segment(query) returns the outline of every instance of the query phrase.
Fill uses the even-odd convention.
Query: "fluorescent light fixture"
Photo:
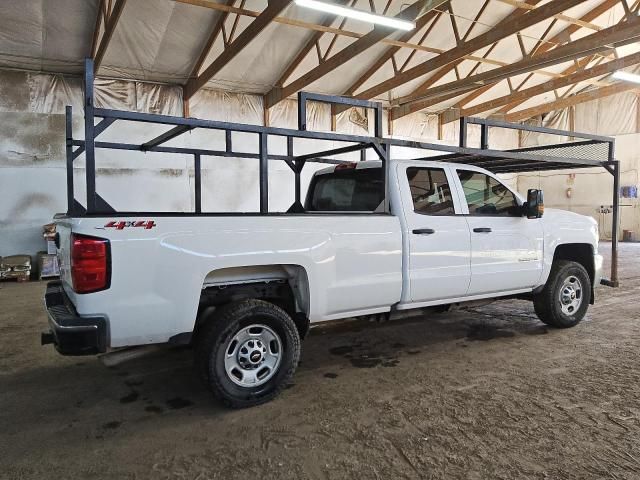
[[[296,0],[296,4],[300,6],[316,10],[350,18],[370,23],[378,24],[396,29],[409,31],[415,29],[415,24],[416,23],[367,12],[362,10],[345,7],[338,5],[315,0]]]
[[[616,79],[634,83],[636,83],[640,84],[640,75],[631,73],[624,71],[615,71],[612,76]]]

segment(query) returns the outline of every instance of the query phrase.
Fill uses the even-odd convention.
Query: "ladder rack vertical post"
[[[96,185],[95,152],[94,93],[94,68],[93,59],[85,58],[84,85],[84,112],[85,134],[85,160],[86,188],[87,202],[86,207],[87,213],[94,213],[96,210]]]
[[[196,153],[194,156],[194,179],[195,201],[195,213],[202,213],[201,204],[201,155]]]
[[[259,171],[260,193],[260,213],[268,213],[268,142],[266,133],[259,133]]]
[[[70,215],[74,212],[74,188],[73,165],[73,143],[72,106],[66,106],[65,111],[65,118],[66,122],[65,126],[66,134],[66,172],[67,194],[67,214]]]

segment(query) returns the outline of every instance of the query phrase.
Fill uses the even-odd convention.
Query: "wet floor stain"
[[[487,341],[498,338],[506,338],[515,336],[515,332],[508,330],[504,330],[492,325],[480,324],[469,325],[466,338],[470,340],[481,341]]]
[[[392,360],[383,361],[382,363],[382,367],[394,367],[398,365],[399,364],[399,360],[397,359],[390,359]]]
[[[332,355],[344,355],[352,353],[355,347],[348,345],[344,346],[341,346],[330,348],[329,351]]]
[[[338,374],[330,372],[326,373],[325,372],[324,377],[327,378],[334,379],[338,377]]]
[[[421,352],[421,350],[408,350],[405,352],[409,355],[413,355],[420,354]]]
[[[159,414],[163,413],[164,409],[161,407],[153,405],[148,405],[150,406],[145,407],[145,411],[150,413],[154,413]]]
[[[166,401],[166,403],[170,409],[174,410],[179,409],[185,408],[193,405],[193,402],[191,400],[185,399],[181,397],[176,397]]]
[[[399,364],[397,349],[405,347],[403,343],[395,343],[388,346],[394,349],[394,351],[385,353],[374,351],[369,351],[367,346],[365,346],[360,343],[340,346],[330,348],[329,352],[334,355],[342,356],[349,360],[354,367],[361,368],[373,368],[378,366],[389,367],[394,367]],[[383,349],[388,348],[384,344]]]
[[[102,428],[105,429],[113,430],[118,428],[123,423],[119,421],[111,421],[102,425]]]
[[[120,399],[120,403],[126,404],[129,403],[135,402],[139,397],[139,393],[135,391],[132,391],[132,392],[125,396],[121,398]]]
[[[378,357],[372,357],[367,355],[363,355],[355,358],[349,358],[352,365],[358,368],[373,368],[381,364],[383,360]]]

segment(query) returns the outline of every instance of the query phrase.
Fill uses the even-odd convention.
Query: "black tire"
[[[300,356],[300,338],[295,324],[289,315],[281,308],[265,301],[252,299],[232,303],[219,308],[209,314],[196,338],[195,353],[196,368],[200,376],[216,397],[226,405],[233,408],[244,408],[264,403],[276,397],[286,386],[295,372]],[[238,333],[252,325],[264,325],[279,338],[281,349],[278,364],[266,382],[254,387],[239,385],[232,380],[225,367],[226,352],[230,348],[235,348],[231,344]]]
[[[564,260],[556,260],[553,265],[548,279],[543,290],[534,296],[534,310],[541,321],[550,326],[558,328],[568,328],[577,325],[585,315],[591,300],[591,280],[585,268],[580,263]],[[565,282],[573,278],[578,280],[581,288],[579,305],[572,310],[570,306],[564,305],[566,311],[563,311],[562,293]],[[574,294],[578,291],[574,287]]]

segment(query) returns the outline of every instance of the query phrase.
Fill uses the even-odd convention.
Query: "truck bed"
[[[292,266],[291,271],[303,272],[310,321],[314,322],[387,311],[400,300],[402,285],[402,240],[399,218],[386,214],[337,214],[205,216],[176,215],[172,216],[147,214],[134,217],[63,217],[56,220],[60,241],[59,253],[63,286],[78,314],[104,316],[109,324],[110,347],[167,342],[173,336],[193,330],[202,288],[210,284],[223,284],[226,278],[237,280],[244,267],[269,271],[269,265]],[[108,289],[94,293],[76,295],[71,288],[69,248],[71,232],[108,239],[110,243],[111,282]]]

